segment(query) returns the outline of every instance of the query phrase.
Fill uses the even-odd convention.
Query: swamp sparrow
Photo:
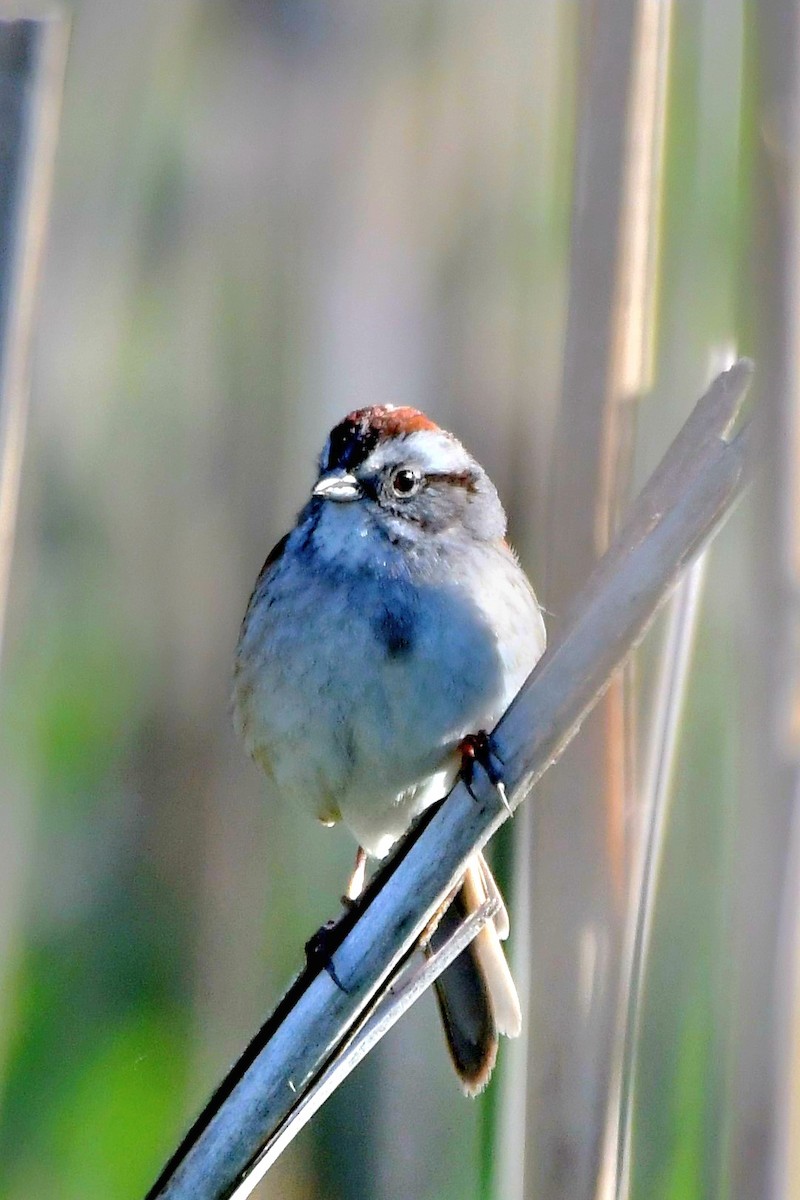
[[[236,657],[233,705],[235,724],[250,754],[272,779],[286,803],[306,809],[326,825],[342,821],[356,837],[360,850],[350,896],[361,890],[366,855],[382,858],[424,808],[446,795],[459,771],[465,739],[496,724],[545,649],[545,629],[534,591],[504,538],[506,518],[496,490],[484,470],[456,439],[413,408],[373,407],[352,412],[332,430],[320,457],[318,479],[292,530],[274,548],[258,577],[243,621]],[[508,917],[502,902],[499,912],[437,982],[437,996],[454,1065],[468,1095],[483,1089],[496,1059],[498,1034],[519,1035],[521,1024],[519,1001],[500,942],[508,933]],[[449,917],[450,922],[499,893],[482,854],[470,863]]]

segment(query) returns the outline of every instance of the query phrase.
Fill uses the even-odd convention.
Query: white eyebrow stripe
[[[413,455],[414,464],[419,466],[425,473],[459,474],[469,470],[471,466],[471,460],[463,446],[456,439],[440,430],[422,430],[409,434],[404,440],[404,448]]]

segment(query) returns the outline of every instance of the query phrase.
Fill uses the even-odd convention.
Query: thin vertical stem
[[[605,549],[619,522],[620,509],[629,491],[633,449],[633,407],[652,384],[655,352],[657,272],[660,244],[663,160],[666,123],[666,100],[672,5],[662,0],[641,0],[634,48],[632,92],[628,121],[628,157],[622,202],[622,231],[611,352],[611,389],[607,418],[596,536],[599,552]]]
[[[627,927],[623,947],[620,983],[618,1046],[609,1110],[608,1159],[616,1181],[612,1193],[619,1200],[629,1192],[631,1116],[634,1096],[636,1059],[641,1021],[644,978],[648,955],[657,882],[659,878],[667,815],[679,739],[679,730],[702,595],[707,555],[701,555],[678,587],[671,601],[657,683],[651,730],[640,802],[641,831],[631,877]]]
[[[732,935],[734,1037],[732,1041],[731,1116],[727,1160],[731,1200],[799,1195],[795,1160],[787,1139],[796,1117],[796,1092],[800,1082],[791,1057],[797,1042],[796,982],[798,874],[797,867],[800,765],[800,528],[798,523],[800,396],[800,5],[797,0],[778,0],[774,4],[754,6],[745,44],[756,61],[756,145],[751,179],[754,192],[751,273],[747,283],[753,295],[753,317],[768,469],[757,491],[756,532],[749,561],[748,638],[744,645],[746,702],[743,706],[742,792],[738,808],[737,857]]]
[[[57,18],[0,22],[0,270],[0,652],[2,645],[26,429],[29,368],[36,292],[44,245],[67,41],[67,22]]]
[[[794,797],[795,817],[792,828],[786,886],[783,898],[781,926],[778,950],[777,990],[777,1045],[782,1051],[777,1070],[776,1117],[776,1140],[771,1182],[773,1200],[796,1200],[800,1195],[800,821],[796,820],[800,807],[800,787]]]
[[[778,386],[769,409],[768,433],[773,469],[762,495],[762,521],[772,532],[772,552],[767,561],[771,576],[766,581],[776,627],[768,648],[767,666],[770,698],[766,711],[767,779],[774,780],[775,790],[768,800],[784,815],[789,831],[785,879],[778,875],[773,886],[782,890],[777,932],[774,1021],[768,1024],[773,1039],[760,1070],[774,1089],[766,1107],[763,1176],[773,1200],[796,1200],[800,1195],[800,124],[800,6],[793,0],[781,3],[783,22],[772,25],[761,72],[781,68],[769,110],[773,120],[771,151],[777,154],[776,222],[771,233],[777,252],[773,277],[777,350],[774,381]]]
[[[0,655],[1,659],[26,426],[28,378],[36,286],[40,272],[67,39],[67,23],[57,19],[42,21],[0,21]],[[0,909],[4,916],[0,933],[0,1074],[5,1054],[11,990],[8,985],[15,961],[21,900],[30,858],[31,817],[27,801],[10,778],[5,778],[0,817]]]

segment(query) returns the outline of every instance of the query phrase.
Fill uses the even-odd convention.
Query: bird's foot
[[[339,989],[345,994],[349,994],[348,988],[342,983],[336,972],[333,962],[333,955],[341,939],[333,936],[341,920],[356,907],[364,889],[367,855],[363,848],[359,846],[356,856],[354,869],[351,875],[345,892],[340,899],[345,913],[339,919],[326,922],[308,941],[305,946],[306,960],[309,967],[316,969],[324,969]]]
[[[458,748],[461,755],[461,776],[467,788],[474,797],[471,786],[476,762],[482,767],[508,812],[512,813],[504,782],[504,765],[496,751],[489,733],[483,729],[465,736],[459,744]]]
[[[338,944],[333,935],[339,922],[331,920],[319,928],[306,943],[305,948],[306,961],[309,968],[318,970],[324,969],[336,986],[345,994],[349,994],[349,990],[341,981],[335,969],[333,955]]]

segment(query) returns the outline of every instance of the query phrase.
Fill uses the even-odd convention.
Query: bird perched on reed
[[[276,545],[259,574],[243,622],[236,655],[233,705],[235,724],[253,758],[273,780],[283,800],[328,824],[344,822],[360,845],[352,894],[362,885],[365,856],[383,857],[421,811],[447,793],[460,768],[466,738],[494,726],[544,651],[546,630],[533,589],[505,539],[506,517],[496,490],[483,468],[455,437],[413,408],[381,406],[353,411],[332,430],[320,457],[318,479],[292,530]],[[466,1093],[475,1094],[486,1084],[497,1056],[498,1033],[516,1037],[522,1027],[519,1000],[500,942],[508,934],[508,916],[502,900],[497,914],[438,981],[437,994],[451,1056]],[[481,854],[472,859],[445,924],[500,893]]]

